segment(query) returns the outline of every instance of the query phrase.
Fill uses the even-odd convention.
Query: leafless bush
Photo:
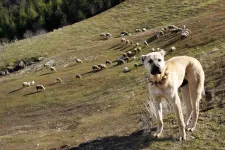
[[[26,39],[27,38],[31,38],[33,36],[33,32],[29,30],[28,30],[24,33],[23,37]]]
[[[147,131],[147,132],[151,130],[150,129],[153,127],[153,123],[156,119],[157,120],[155,105],[154,101],[149,98],[147,101],[143,102],[143,106],[141,111],[140,122],[140,129],[143,129]],[[172,106],[168,101],[164,100],[162,100],[162,101],[163,116],[167,116],[165,115],[169,113],[172,111]]]
[[[42,34],[46,34],[48,32],[44,29],[40,29],[36,31],[35,36],[42,35]]]

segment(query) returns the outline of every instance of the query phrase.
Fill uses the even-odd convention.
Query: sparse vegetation
[[[5,77],[0,77],[0,121],[0,148],[5,149],[48,149],[62,146],[67,144],[74,148],[87,149],[108,149],[112,148],[119,149],[223,149],[225,136],[224,132],[224,111],[225,59],[225,29],[225,2],[221,0],[201,0],[197,2],[193,0],[182,2],[178,0],[171,1],[135,0],[128,0],[114,8],[96,16],[50,33],[4,45],[0,47],[0,66],[4,67],[11,63],[28,58],[44,56],[45,59],[24,69]],[[143,120],[143,112],[144,102],[148,100],[148,93],[146,85],[144,68],[140,66],[134,69],[134,63],[141,63],[137,58],[128,63],[117,66],[111,65],[101,71],[93,73],[91,66],[95,64],[101,64],[108,60],[117,60],[124,52],[135,49],[130,45],[126,45],[120,41],[120,31],[130,31],[132,35],[125,38],[141,44],[150,38],[156,31],[171,24],[181,27],[185,24],[192,32],[190,36],[183,40],[178,39],[178,35],[165,34],[159,39],[148,43],[150,47],[142,47],[142,51],[135,56],[138,57],[149,52],[153,48],[162,48],[169,52],[171,46],[175,46],[176,50],[168,54],[166,59],[179,55],[187,55],[197,57],[204,67],[206,78],[205,86],[211,98],[201,103],[201,111],[196,131],[187,135],[187,141],[181,142],[175,142],[174,128],[177,129],[175,115],[169,111],[164,118],[165,126],[163,138],[158,139],[152,139],[150,133],[146,133],[138,126]],[[51,60],[55,60],[57,72],[51,73],[48,69],[34,70],[35,66],[42,65]],[[24,81],[34,81],[47,89],[43,92],[35,93],[35,87],[21,88]],[[115,37],[108,40],[100,40],[99,35],[104,32],[110,32]],[[147,32],[140,32],[136,33],[135,29],[148,28]],[[128,67],[131,71],[127,73],[122,73],[123,67]],[[155,125],[153,116],[149,121],[148,126]],[[58,84],[54,81],[59,77],[63,80],[62,84]],[[84,62],[80,64],[75,63],[78,57]],[[82,75],[82,79],[76,79],[76,75]],[[68,67],[63,67],[67,64],[73,64]]]

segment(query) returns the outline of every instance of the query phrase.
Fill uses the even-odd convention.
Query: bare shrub
[[[27,38],[31,38],[33,36],[33,32],[29,30],[28,30],[24,33],[23,37],[26,39]]]

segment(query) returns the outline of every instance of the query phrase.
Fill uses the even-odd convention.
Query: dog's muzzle
[[[151,73],[152,75],[161,74],[162,72],[160,68],[161,67],[159,67],[155,65],[153,65],[152,68]]]

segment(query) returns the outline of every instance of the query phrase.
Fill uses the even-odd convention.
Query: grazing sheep
[[[80,59],[76,59],[76,63],[82,63],[84,62]]]
[[[152,48],[151,51],[154,52],[155,52],[155,48]]]
[[[137,53],[137,48],[135,48],[135,49],[131,51],[135,54]]]
[[[113,63],[109,60],[106,60],[105,63],[107,65],[109,65]]]
[[[119,59],[118,61],[117,59],[117,65],[125,64],[125,61],[123,59]]]
[[[120,34],[120,37],[124,37],[125,35],[124,34]]]
[[[171,29],[178,28],[174,25],[170,25],[166,28]]]
[[[131,36],[133,34],[129,33],[128,32],[128,36]]]
[[[160,51],[160,48],[157,48],[157,51]]]
[[[133,45],[135,43],[132,41],[130,41],[130,44]]]
[[[61,78],[57,78],[56,81],[57,82],[58,82],[62,83],[62,79]]]
[[[101,38],[105,38],[106,36],[106,34],[105,33],[101,33],[100,36]]]
[[[112,35],[111,33],[106,33],[106,38],[109,39],[113,36]]]
[[[31,81],[30,84],[31,86],[35,85],[35,81]]]
[[[147,41],[144,41],[144,45],[147,45],[145,46],[149,47],[149,45]]]
[[[77,73],[76,78],[82,79],[82,76],[78,74]]]
[[[123,73],[126,73],[130,71],[128,67],[124,67],[123,69]]]
[[[45,87],[42,85],[36,85],[36,90],[38,91],[42,90],[40,91],[45,91]]]
[[[175,51],[176,49],[175,45],[174,47],[173,45],[170,49],[170,51]]]
[[[136,47],[140,45],[139,43],[134,44],[136,45]]]
[[[130,61],[129,57],[124,57],[123,59],[124,61],[129,62]]]
[[[23,84],[23,87],[30,87],[31,86],[31,82],[23,82],[22,86]]]
[[[137,57],[135,56],[133,56],[133,60],[137,60]]]
[[[137,50],[137,52],[141,52],[142,48],[140,47],[138,47]]]
[[[126,41],[127,46],[130,42],[129,40],[126,40]]]
[[[173,28],[175,29],[171,29],[171,33],[175,33],[176,34],[183,31],[183,29],[179,28]]]
[[[136,63],[134,65],[135,68],[138,68],[139,65]]]
[[[126,42],[126,39],[125,38],[121,38],[121,42],[124,43]]]
[[[160,36],[163,36],[164,34],[163,30],[162,32],[161,30],[159,33]]]
[[[106,69],[106,65],[104,64],[100,64],[96,65],[102,70],[102,69]]]
[[[92,67],[93,71],[98,71],[102,69],[96,65],[93,65]]]
[[[140,29],[136,29],[136,32],[142,32],[142,30]]]
[[[56,68],[52,66],[51,65],[50,69],[52,72],[56,72]]]
[[[145,32],[148,30],[146,28],[142,28],[142,31]]]
[[[132,57],[138,52],[131,51],[129,51],[126,53],[127,57]]]
[[[155,34],[155,38],[158,39],[161,37],[157,34],[156,36]]]

